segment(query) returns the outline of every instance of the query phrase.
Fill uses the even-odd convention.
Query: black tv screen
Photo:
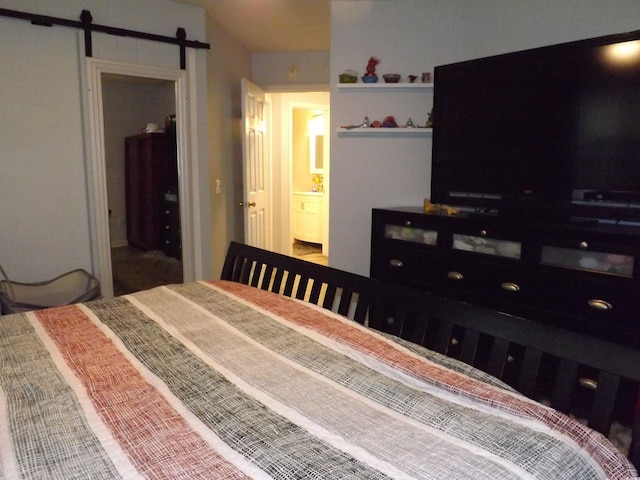
[[[489,57],[436,67],[434,73],[434,121],[432,163],[432,202],[475,207],[486,211],[547,217],[586,216],[600,215],[602,205],[624,208],[640,201],[640,31]]]

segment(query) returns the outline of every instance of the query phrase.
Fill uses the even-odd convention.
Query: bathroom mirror
[[[324,174],[323,158],[324,154],[323,149],[323,144],[324,140],[323,135],[310,135],[310,172],[314,174]]]
[[[309,147],[310,169],[310,173],[315,174],[324,174],[324,113],[318,113],[312,117],[309,123]]]

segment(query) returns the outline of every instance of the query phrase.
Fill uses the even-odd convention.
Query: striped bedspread
[[[0,318],[0,479],[110,479],[115,478],[214,479],[508,479],[517,478],[566,479],[631,478],[637,474],[624,456],[600,435],[546,407],[534,403],[473,371],[465,373],[440,365],[436,354],[411,350],[383,336],[317,307],[239,284],[220,281],[161,287],[123,297]]]

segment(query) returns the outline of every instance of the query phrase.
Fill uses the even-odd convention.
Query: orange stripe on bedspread
[[[395,368],[451,392],[524,418],[536,419],[549,427],[566,435],[584,448],[601,466],[610,478],[627,478],[634,471],[625,457],[619,452],[605,447],[604,438],[599,434],[570,419],[568,416],[464,375],[416,357],[386,340],[375,335],[363,335],[362,330],[358,324],[338,322],[324,312],[301,305],[289,298],[266,291],[230,281],[216,280],[207,283],[231,293],[285,319],[366,353]]]
[[[150,478],[210,478],[241,479],[247,477],[213,450],[206,442],[169,403],[167,399],[136,370],[108,337],[77,307],[69,306],[36,312],[39,320],[60,351],[66,362],[83,384],[96,410],[139,472]]]

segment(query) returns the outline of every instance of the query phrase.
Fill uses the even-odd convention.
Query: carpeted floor
[[[112,249],[112,262],[114,295],[121,295],[151,288],[159,285],[181,283],[183,282],[182,264],[178,259],[166,256],[162,251],[145,251],[130,247],[118,247]]]

